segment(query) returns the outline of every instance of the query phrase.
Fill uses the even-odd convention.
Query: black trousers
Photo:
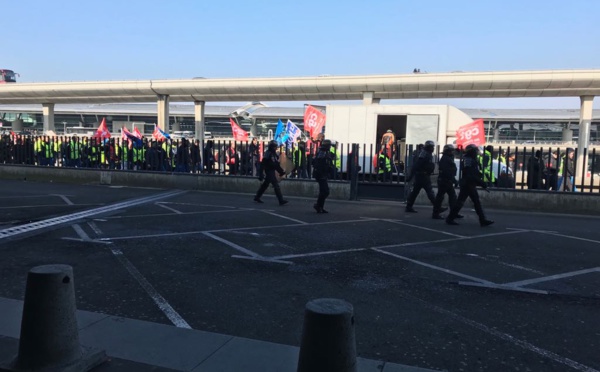
[[[273,186],[276,196],[280,203],[283,201],[283,198],[279,184],[274,170],[272,171],[266,171],[266,176],[263,182],[257,191],[256,198],[260,198],[268,188],[270,184]]]
[[[454,187],[454,182],[451,180],[438,179],[437,183],[438,189],[435,199],[433,210],[433,214],[439,214],[444,198],[446,194],[448,195],[449,203],[451,209],[455,204],[457,200],[457,196]]]
[[[328,197],[330,192],[327,178],[317,178],[316,180],[319,186],[319,192],[317,200],[317,203],[316,203],[319,208],[323,208],[325,203],[326,198]]]
[[[407,199],[407,203],[406,208],[412,208],[417,197],[422,188],[426,193],[428,198],[433,205],[435,202],[435,195],[432,188],[430,177],[428,174],[421,173],[417,173],[414,178],[413,187],[412,191]]]
[[[485,220],[485,216],[482,208],[478,193],[476,184],[466,184],[460,186],[460,191],[457,200],[455,204],[451,209],[450,215],[447,218],[451,220],[456,218],[463,206],[467,198],[470,198],[474,205],[475,210],[478,216],[480,221]]]

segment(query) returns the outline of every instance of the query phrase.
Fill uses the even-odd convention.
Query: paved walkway
[[[111,360],[96,368],[93,372],[110,371],[158,371],[249,372],[253,371],[268,372],[296,372],[299,348],[287,345],[279,344],[215,333],[179,328],[173,326],[85,311],[77,311],[81,344],[105,350]],[[16,300],[0,297],[0,361],[10,360],[17,352],[23,302]],[[358,371],[363,372],[423,372],[431,370],[368,359],[358,358]]]

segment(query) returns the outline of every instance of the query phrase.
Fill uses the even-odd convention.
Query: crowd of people
[[[257,176],[265,145],[254,137],[250,142],[222,141],[207,140],[203,147],[198,140],[190,140],[183,138],[175,140],[168,139],[159,141],[143,138],[136,141],[113,138],[105,139],[81,136],[45,136],[11,135],[5,134],[0,139],[0,163],[60,167],[95,168],[118,170],[140,170]],[[278,151],[284,151],[291,160],[293,167],[289,178],[312,178],[311,162],[323,139],[321,134],[316,140],[299,141],[290,148],[278,145]],[[333,152],[337,151],[333,145]]]
[[[196,173],[258,176],[265,148],[264,144],[254,137],[250,142],[220,141],[207,140],[203,147],[199,140],[183,139],[158,141],[144,138],[136,142],[119,138],[102,139],[93,137],[73,136],[38,136],[5,134],[0,139],[0,164],[22,164],[44,166],[181,172]],[[519,164],[515,161],[516,154],[489,146],[480,149],[478,160],[484,181],[488,186],[503,187],[515,187],[515,175],[520,164],[526,172],[526,188],[533,190],[575,191],[575,150],[571,148],[546,152],[538,151],[519,154]],[[278,151],[285,152],[294,168],[286,175],[290,178],[313,179],[312,162],[324,138],[321,133],[315,140],[299,140],[290,148],[278,145]],[[404,162],[398,163],[399,156],[393,133],[389,131],[384,134],[374,159],[374,171],[379,181],[390,182],[394,175],[404,173]],[[334,155],[334,173],[342,171],[336,142],[332,140],[330,150]],[[498,170],[501,166],[512,170],[512,179],[508,181]],[[408,166],[407,179],[423,176],[411,172]],[[412,160],[416,159],[422,148],[421,144],[412,155]]]

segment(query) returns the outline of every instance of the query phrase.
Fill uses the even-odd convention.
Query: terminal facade
[[[579,134],[579,110],[563,109],[459,109],[444,105],[373,105],[371,111],[375,110],[377,128],[367,134],[357,134],[351,138],[347,129],[330,126],[330,133],[325,133],[343,142],[373,143],[386,129],[393,128],[399,138],[407,138],[406,123],[417,119],[430,121],[429,129],[421,135],[429,136],[446,122],[447,139],[452,139],[452,126],[465,124],[470,120],[483,118],[488,142],[503,144],[558,144],[576,142]],[[88,134],[94,132],[104,117],[111,133],[119,133],[123,125],[130,129],[135,125],[143,134],[150,135],[157,122],[156,104],[62,104],[55,107],[55,134]],[[302,129],[303,123],[304,107],[273,107],[256,101],[243,106],[223,105],[205,105],[205,131],[213,138],[231,138],[229,118],[235,117],[237,122],[254,136],[261,138],[270,138],[275,131],[279,120],[290,120]],[[5,131],[43,133],[43,109],[40,105],[15,104],[11,105],[0,105],[0,121]],[[195,135],[194,105],[171,103],[168,132],[190,137]],[[594,110],[590,130],[590,145],[600,145],[600,110]],[[330,117],[348,112],[349,119],[353,110],[360,110],[363,105],[331,105],[324,109]],[[422,142],[421,137],[406,141],[412,143]],[[454,113],[455,118],[445,118],[448,111]],[[366,121],[359,116],[356,121]],[[444,137],[433,134],[434,138]]]

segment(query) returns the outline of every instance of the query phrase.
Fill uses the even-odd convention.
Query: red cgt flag
[[[235,141],[248,141],[248,139],[249,133],[238,126],[232,118],[230,118],[230,121],[232,129],[233,136]]]
[[[107,128],[106,124],[106,120],[107,119],[103,118],[100,125],[99,126],[94,137],[101,138],[99,139],[111,138],[111,135]]]
[[[463,148],[470,144],[474,144],[477,146],[483,146],[485,143],[485,134],[484,130],[483,119],[478,119],[470,123],[459,127],[456,133],[457,138],[456,143],[457,147],[461,147]]]
[[[315,139],[318,134],[321,133],[322,129],[325,124],[326,119],[326,115],[317,109],[309,105],[306,109],[304,116],[304,128],[309,134],[311,138]]]

